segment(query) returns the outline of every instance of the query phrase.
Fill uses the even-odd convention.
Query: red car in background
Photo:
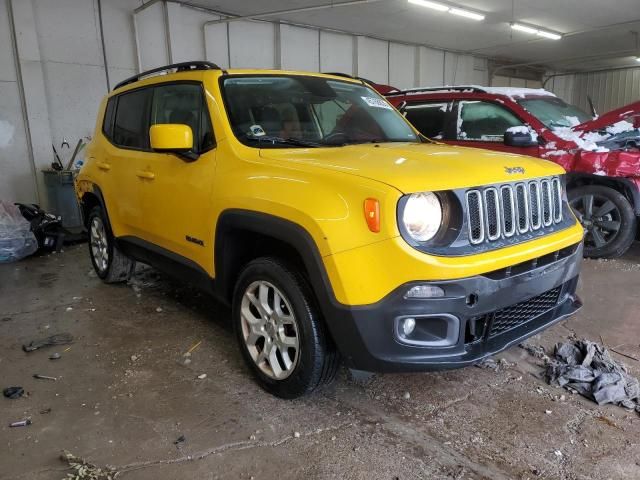
[[[640,211],[640,101],[603,115],[589,114],[542,89],[464,86],[410,89],[405,91],[391,90],[387,85],[378,90],[407,117],[420,132],[429,138],[456,145],[510,152],[547,159],[562,165],[567,171],[567,192],[571,206],[585,228],[585,257],[615,257],[624,253],[636,238],[637,218]]]

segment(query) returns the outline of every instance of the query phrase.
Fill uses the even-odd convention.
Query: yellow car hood
[[[433,190],[445,190],[521,180],[564,173],[563,168],[551,162],[531,157],[479,149],[450,146],[441,144],[393,143],[383,144],[361,144],[342,147],[318,148],[277,148],[261,149],[260,154],[263,158],[296,164],[307,165],[364,177],[388,184],[405,193]]]

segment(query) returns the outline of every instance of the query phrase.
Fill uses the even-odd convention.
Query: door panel
[[[145,163],[136,171],[136,179],[144,184],[143,195],[143,208],[145,239],[163,248],[194,261],[209,271],[212,245],[213,220],[209,218],[216,163],[216,152],[209,114],[205,105],[202,84],[192,82],[163,84],[154,87],[150,125],[168,123],[188,125],[192,130],[194,142],[193,153],[200,154],[197,160],[191,161],[173,153],[151,153]]]
[[[116,105],[112,131],[106,132],[112,141],[104,150],[105,156],[100,163],[99,168],[104,169],[111,177],[110,195],[112,200],[108,206],[110,210],[110,218],[115,229],[116,236],[131,235],[144,237],[144,192],[148,185],[137,176],[136,172],[143,170],[151,154],[149,150],[148,123],[152,94],[152,88],[145,88],[124,93],[118,96]]]

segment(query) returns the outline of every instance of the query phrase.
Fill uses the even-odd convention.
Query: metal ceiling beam
[[[379,2],[384,0],[351,0],[345,2],[324,4],[312,6],[287,9],[273,11],[247,15],[242,15],[232,16],[228,18],[206,22],[204,25],[226,23],[243,20],[251,20],[262,19],[270,17],[321,10],[342,7],[353,6],[363,4],[367,4]]]

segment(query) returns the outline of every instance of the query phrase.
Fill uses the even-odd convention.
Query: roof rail
[[[174,70],[178,72],[193,70],[207,70],[211,69],[222,70],[219,66],[213,63],[205,61],[192,61],[190,62],[185,62],[167,65],[142,72],[126,79],[116,85],[113,90],[115,90],[126,85],[133,83],[142,79],[142,78],[150,75],[156,73],[164,72],[170,70]]]
[[[323,74],[337,76],[348,78],[349,78],[370,84],[375,83],[370,80],[367,79],[362,77],[356,76],[341,72],[322,72]]]
[[[438,87],[422,87],[410,89],[394,91],[385,95],[389,96],[404,95],[410,93],[432,92],[437,91],[463,91],[477,93],[486,93],[485,89],[475,86],[442,86]]]

